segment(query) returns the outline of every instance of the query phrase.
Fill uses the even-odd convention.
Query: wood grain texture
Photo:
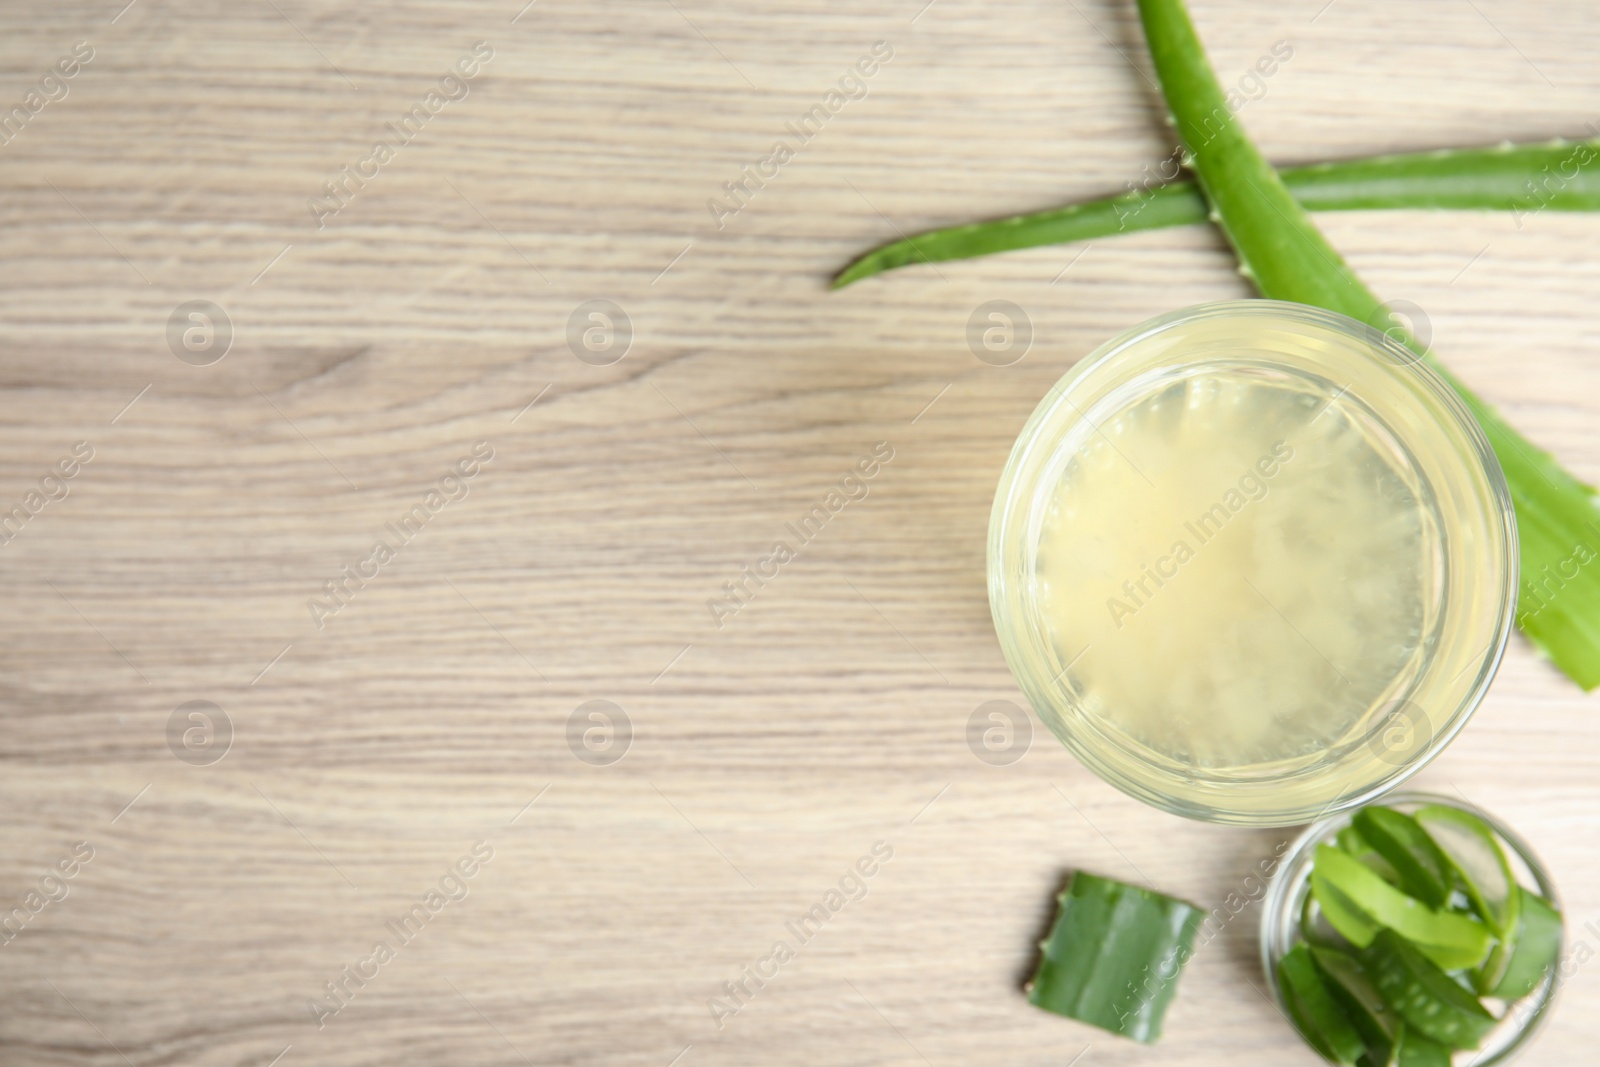
[[[78,440],[95,458],[0,551],[6,590],[0,911],[15,906],[81,840],[95,856],[0,952],[0,1056],[9,1064],[674,1064],[1067,1064],[1269,1065],[1314,1063],[1260,992],[1253,907],[1192,963],[1159,1047],[1148,1051],[1028,1007],[1019,990],[1063,873],[1081,867],[1217,905],[1284,835],[1187,824],[1102,785],[1041,730],[1020,763],[987,767],[966,748],[967,717],[985,700],[1019,700],[989,623],[982,552],[992,489],[1017,430],[1050,382],[1110,334],[1176,306],[1246,293],[1218,236],[1202,227],[910,270],[830,296],[824,282],[851,255],[898,233],[1115,191],[1169,153],[1131,5],[1115,0],[827,4],[823,0],[480,3],[27,2],[0,11],[0,104],[17,103],[78,40],[95,56],[0,152],[0,511],[13,508]],[[1599,28],[1585,2],[1200,0],[1194,15],[1225,82],[1283,38],[1296,52],[1242,116],[1280,162],[1582,133],[1597,114]],[[1378,292],[1422,305],[1450,366],[1585,480],[1600,482],[1597,217],[1354,213],[1321,221]],[[1518,642],[1471,727],[1419,781],[1464,792],[1522,829],[1565,887],[1575,937],[1600,916],[1596,708]],[[895,456],[854,502],[720,629],[705,605],[881,440]],[[881,39],[894,58],[720,230],[706,206]],[[880,840],[894,858],[724,1027],[706,1006]],[[481,39],[494,58],[323,227],[306,206]],[[322,1028],[308,1006],[481,839],[494,858]],[[336,614],[316,625],[307,604],[480,443],[494,459]],[[1600,1035],[1600,966],[1580,967],[1529,1063],[1587,1063]],[[990,298],[1026,308],[1037,336],[1021,363],[990,368],[966,348],[966,318]],[[175,359],[165,334],[175,307],[202,298],[224,308],[235,334],[225,359],[203,368]],[[624,359],[603,368],[580,361],[566,343],[569,315],[594,297],[621,305],[635,333]],[[187,700],[214,701],[235,731],[225,759],[193,767],[168,750],[168,719]],[[568,717],[597,698],[626,709],[633,741],[620,763],[591,767],[568,748]]]

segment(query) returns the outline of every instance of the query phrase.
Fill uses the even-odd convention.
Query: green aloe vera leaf
[[[1453,807],[1428,805],[1415,812],[1416,822],[1438,846],[1460,878],[1474,909],[1498,936],[1505,937],[1515,932],[1521,897],[1509,861],[1494,831],[1476,815]]]
[[[1407,1021],[1408,1028],[1451,1048],[1475,1049],[1497,1022],[1472,993],[1461,986],[1412,944],[1393,930],[1381,930],[1365,952],[1364,962],[1375,986],[1387,1004]]]
[[[1360,810],[1354,817],[1352,826],[1358,828],[1363,840],[1379,853],[1398,874],[1400,888],[1431,907],[1438,908],[1446,904],[1454,885],[1455,869],[1429,835],[1412,817],[1388,807],[1373,805]]]
[[[1049,244],[1062,244],[1206,221],[1207,209],[1204,197],[1191,182],[1174,182],[1139,197],[1130,193],[1023,215],[929,231],[882,245],[858,257],[835,276],[830,287],[836,290],[874,275],[911,264],[969,258]]]
[[[1600,210],[1600,173],[1585,169],[1600,153],[1600,141],[1556,141],[1542,144],[1510,145],[1401,154],[1288,168],[1279,172],[1284,184],[1304,209],[1315,211],[1383,209],[1511,210],[1519,218],[1542,209],[1569,211]],[[1209,212],[1204,195],[1192,181],[1176,180],[1152,188],[999,219],[932,230],[888,243],[857,258],[836,276],[831,287],[840,288],[873,275],[911,264],[977,257],[1025,248],[1105,238],[1122,234],[1204,222]]]
[[[1492,939],[1489,929],[1474,919],[1448,911],[1436,911],[1383,880],[1375,871],[1337,849],[1323,844],[1316,849],[1311,886],[1331,924],[1357,947],[1367,947],[1384,927],[1398,932],[1442,967],[1452,970],[1480,966],[1490,951]],[[1359,922],[1350,922],[1350,911]]]
[[[1401,885],[1401,876],[1383,855],[1379,853],[1353,823],[1340,830],[1336,836],[1336,842],[1339,848],[1372,868],[1393,885]]]
[[[1317,967],[1307,946],[1302,943],[1294,946],[1279,959],[1277,967],[1279,985],[1291,1018],[1312,1047],[1331,1062],[1353,1066],[1367,1048],[1363,1038]]]
[[[1038,1007],[1148,1044],[1160,1038],[1162,1018],[1176,991],[1178,975],[1192,953],[1193,940],[1205,914],[1198,907],[1181,900],[1079,871],[1059,898],[1059,912],[1050,934],[1041,944],[1041,963],[1027,989],[1029,1001]]]
[[[1403,1031],[1396,1053],[1395,1067],[1451,1067],[1452,1054],[1449,1048],[1423,1035],[1414,1028],[1408,1028]]]
[[[1393,329],[1391,315],[1334,250],[1240,126],[1226,102],[1181,0],[1139,0],[1141,20],[1166,100],[1200,186],[1241,261],[1241,270],[1266,297],[1325,307],[1381,329]],[[1518,620],[1525,633],[1565,673],[1586,690],[1600,685],[1600,566],[1586,565],[1600,554],[1600,519],[1591,488],[1577,481],[1456,380],[1412,338],[1405,341],[1451,384],[1481,425],[1505,475],[1517,513],[1522,575]]]
[[[1553,664],[1586,691],[1600,686],[1600,566],[1593,565],[1600,556],[1600,511],[1595,507],[1594,488],[1576,479],[1551,456],[1518,433],[1495,410],[1460,383],[1442,364],[1430,356],[1428,362],[1458,393],[1481,426],[1501,466],[1515,508],[1520,555],[1520,574],[1516,625]]]
[[[1385,1003],[1359,960],[1344,951],[1313,947],[1310,953],[1329,990],[1342,1007],[1359,1034],[1365,1047],[1366,1061],[1374,1065],[1390,1065],[1394,1061],[1403,1023],[1395,1012]]]
[[[1520,999],[1536,990],[1558,961],[1564,937],[1563,916],[1542,897],[1519,887],[1521,902],[1516,934],[1494,950],[1478,974],[1478,991],[1486,995],[1508,1000]]]

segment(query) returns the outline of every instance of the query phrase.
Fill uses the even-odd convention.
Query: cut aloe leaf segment
[[[1321,916],[1342,938],[1355,947],[1362,948],[1369,944],[1381,925],[1351,900],[1328,875],[1324,870],[1314,867],[1310,877],[1311,896],[1315,901]]]
[[[1451,1067],[1452,1054],[1449,1048],[1424,1036],[1413,1028],[1405,1029],[1398,1046],[1394,1067]]]
[[[1439,908],[1448,901],[1455,882],[1455,871],[1450,861],[1420,824],[1410,816],[1388,807],[1371,806],[1358,811],[1351,824],[1363,841],[1379,854],[1397,874],[1399,888],[1431,907]]]
[[[1323,1057],[1336,1063],[1353,1066],[1366,1051],[1366,1042],[1344,1010],[1313,960],[1311,949],[1300,943],[1284,955],[1277,964],[1279,985],[1291,1017],[1307,1040]]]
[[[1059,912],[1049,935],[1041,944],[1040,964],[1026,991],[1031,1004],[1141,1042],[1151,1043],[1159,1038],[1163,1016],[1174,995],[1181,968],[1192,953],[1193,941],[1205,914],[1197,907],[1182,900],[1079,871],[1059,898]]]
[[[1441,966],[1454,970],[1479,966],[1489,954],[1492,937],[1487,926],[1454,912],[1435,910],[1385,881],[1378,873],[1336,847],[1321,845],[1316,849],[1312,878],[1313,892],[1317,893],[1330,923],[1359,948],[1369,945],[1380,928],[1388,928],[1400,934]]]
[[[1518,925],[1515,936],[1497,946],[1475,977],[1476,986],[1481,994],[1507,1000],[1515,1000],[1530,994],[1540,986],[1559,959],[1564,935],[1562,916],[1543,898],[1518,887],[1520,901]]]
[[[1303,940],[1314,947],[1341,949],[1352,947],[1350,943],[1327,918],[1321,903],[1315,893],[1307,892],[1303,901],[1300,922],[1300,932]]]
[[[1360,1036],[1365,1047],[1365,1062],[1376,1067],[1388,1067],[1394,1063],[1403,1023],[1397,1013],[1384,1002],[1359,960],[1344,952],[1332,949],[1312,947],[1309,952],[1328,989]]]
[[[1401,881],[1401,876],[1383,855],[1378,852],[1363,836],[1353,823],[1338,832],[1336,842],[1341,849],[1372,868],[1392,884],[1399,885]]]
[[[1437,845],[1451,863],[1476,911],[1499,937],[1505,938],[1515,931],[1521,897],[1507,857],[1492,830],[1477,815],[1452,807],[1429,805],[1415,812],[1415,821]]]
[[[1374,984],[1385,1002],[1393,1007],[1412,1029],[1451,1048],[1476,1049],[1498,1021],[1474,996],[1408,941],[1391,929],[1379,931],[1365,953],[1364,961]]]

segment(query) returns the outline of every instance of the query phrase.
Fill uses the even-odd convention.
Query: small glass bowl
[[[1333,843],[1338,833],[1350,824],[1354,812],[1346,812],[1320,820],[1307,828],[1284,855],[1263,900],[1260,945],[1262,965],[1273,1000],[1281,1012],[1286,1010],[1275,972],[1278,960],[1301,939],[1300,923],[1317,845]],[[1510,1004],[1501,1021],[1476,1051],[1461,1053],[1461,1063],[1476,1067],[1486,1067],[1509,1062],[1528,1045],[1548,1014],[1561,983],[1559,965],[1551,969],[1535,992]],[[1424,805],[1439,805],[1465,811],[1481,819],[1500,838],[1518,882],[1535,889],[1559,911],[1562,907],[1555,884],[1532,848],[1504,823],[1478,808],[1446,796],[1404,790],[1385,797],[1381,803],[1409,814]],[[1565,930],[1558,961],[1566,956],[1567,937]]]
[[[1278,301],[1250,300],[1195,306],[1149,321],[1106,343],[1069,370],[1040,403],[1019,435],[997,488],[987,541],[989,597],[999,643],[1015,678],[1039,717],[1079,760],[1112,785],[1147,803],[1187,818],[1241,825],[1290,826],[1358,806],[1398,785],[1441,752],[1477,708],[1498,666],[1512,626],[1518,568],[1515,516],[1501,468],[1482,431],[1453,388],[1421,358],[1370,326],[1322,309]],[[1051,618],[1096,619],[1109,641],[1135,641],[1134,630],[1111,632],[1088,581],[1051,591],[1038,570],[1047,520],[1068,466],[1114,442],[1101,428],[1159,393],[1228,377],[1289,385],[1364,426],[1421,505],[1422,601],[1417,643],[1396,673],[1362,678],[1371,695],[1350,706],[1350,725],[1297,751],[1235,766],[1180,758],[1123,729],[1070,652],[1062,649]],[[1185,484],[1153,467],[1147,475],[1156,512]],[[1174,669],[1155,650],[1130,645],[1137,671],[1164,672]],[[1163,529],[1188,516],[1174,513],[1157,516]],[[1259,671],[1268,679],[1279,665],[1265,661]]]

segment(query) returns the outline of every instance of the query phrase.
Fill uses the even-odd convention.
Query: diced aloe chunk
[[[1303,902],[1299,927],[1303,940],[1312,946],[1339,949],[1349,947],[1350,943],[1328,919],[1324,913],[1316,893],[1308,891]]]
[[[1516,1000],[1536,990],[1559,958],[1563,939],[1563,916],[1542,897],[1519,887],[1518,892],[1521,897],[1517,930],[1509,941],[1497,946],[1476,976],[1480,993],[1508,1000]]]
[[[1395,1067],[1451,1067],[1451,1049],[1426,1037],[1413,1028],[1409,1028],[1404,1031],[1396,1051]]]
[[[1417,810],[1415,819],[1448,858],[1461,880],[1473,907],[1497,935],[1506,936],[1515,930],[1521,895],[1514,891],[1517,884],[1504,851],[1494,832],[1478,816],[1454,807],[1431,805]]]
[[[1147,1044],[1159,1039],[1163,1015],[1174,995],[1181,968],[1188,959],[1204,913],[1188,902],[1078,871],[1059,898],[1059,912],[1048,938],[1042,943],[1040,964],[1027,990],[1031,1004]]]
[[[1347,953],[1333,949],[1312,947],[1310,953],[1329,990],[1359,1034],[1366,1048],[1366,1061],[1377,1067],[1385,1067],[1394,1060],[1399,1030],[1403,1029],[1403,1021],[1383,1000],[1367,974],[1361,962]]]
[[[1278,981],[1291,1017],[1306,1039],[1325,1058],[1335,1063],[1353,1066],[1366,1050],[1365,1042],[1331,990],[1314,962],[1309,948],[1301,942],[1292,948],[1278,961]]]
[[[1452,1048],[1471,1049],[1479,1045],[1497,1021],[1468,990],[1462,987],[1414,946],[1393,930],[1386,929],[1378,932],[1364,956],[1367,970],[1384,1001],[1406,1021],[1408,1028]]]
[[[1377,851],[1353,823],[1338,831],[1335,842],[1339,848],[1373,869],[1392,884],[1400,885],[1401,879],[1400,875],[1384,856]]]
[[[1454,868],[1435,842],[1415,819],[1390,807],[1370,806],[1356,813],[1352,823],[1366,843],[1382,857],[1397,874],[1400,888],[1434,908],[1442,907],[1448,899],[1455,880]]]
[[[1312,890],[1329,922],[1357,947],[1367,947],[1379,927],[1392,929],[1411,941],[1439,965],[1452,970],[1479,966],[1488,955],[1493,940],[1487,927],[1466,916],[1433,909],[1388,883],[1369,867],[1337,849],[1321,844],[1316,851],[1311,881]]]

